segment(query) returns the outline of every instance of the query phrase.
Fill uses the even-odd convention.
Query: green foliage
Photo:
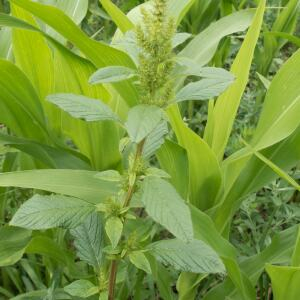
[[[47,196],[36,195],[22,205],[14,216],[10,223],[12,225],[30,229],[45,229],[59,227],[70,228],[74,228],[84,221],[84,220],[95,208],[89,203],[76,198],[70,198],[63,196],[59,196],[55,195]]]
[[[299,262],[299,226],[293,224],[299,220],[299,173],[300,149],[299,112],[300,96],[299,83],[300,55],[287,42],[299,43],[294,35],[297,25],[299,1],[277,1],[284,9],[266,8],[266,1],[247,1],[230,1],[156,0],[143,4],[139,1],[109,1],[11,0],[9,5],[0,1],[0,49],[0,150],[2,155],[0,181],[0,281],[0,297],[12,299],[182,299],[198,299],[211,300],[268,298],[272,292],[276,300],[285,297],[293,299],[300,293],[297,281]],[[113,37],[112,20],[118,28]],[[93,20],[105,26],[94,28]]]

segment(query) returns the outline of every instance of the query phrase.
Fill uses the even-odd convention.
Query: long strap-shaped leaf
[[[30,138],[44,142],[48,140],[45,117],[37,94],[30,82],[27,78],[16,66],[9,62],[4,60],[0,60],[0,122],[6,125],[16,134],[20,136]]]
[[[7,187],[11,186],[38,189],[83,199],[91,203],[98,203],[117,192],[118,188],[117,184],[113,182],[109,182],[94,178],[97,172],[80,170],[57,170],[53,169],[51,170],[35,170],[15,172],[9,172],[0,174],[0,186]]]
[[[273,180],[278,176],[269,166],[256,157],[252,157],[243,169],[239,173],[236,180],[222,198],[222,205],[216,209],[217,211],[213,218],[218,229],[218,230],[223,231],[229,223],[236,210],[241,204],[243,200],[243,197],[258,190]],[[270,161],[271,161],[282,170],[288,170],[295,166],[300,161],[300,126],[295,133],[280,143],[277,144],[262,151],[262,154]],[[239,169],[239,166],[234,166],[231,170],[234,174],[236,167]],[[232,176],[229,172],[227,176]]]
[[[235,117],[243,94],[247,84],[252,60],[256,44],[259,37],[265,9],[266,0],[261,0],[252,24],[247,34],[240,50],[232,66],[231,71],[236,77],[235,81],[227,90],[227,91],[218,98],[213,113],[213,125],[212,136],[206,139],[209,140],[213,150],[216,154],[219,160],[223,159],[224,152],[230,135]]]
[[[133,68],[135,67],[131,59],[127,54],[108,45],[91,39],[87,36],[84,33],[70,18],[61,11],[53,6],[49,6],[27,0],[10,0],[15,4],[21,7],[34,15],[50,26],[76,46],[95,66],[99,68],[112,65],[125,66]],[[127,101],[129,105],[134,105],[137,101],[137,91],[133,84],[129,82],[115,83],[114,86],[123,98]]]
[[[120,30],[124,33],[130,30],[134,29],[134,25],[129,19],[113,2],[109,0],[100,0],[100,2],[111,17]]]

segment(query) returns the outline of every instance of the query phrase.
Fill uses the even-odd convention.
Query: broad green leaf
[[[218,192],[221,187],[221,171],[218,162],[214,153],[204,140],[190,129],[186,125],[182,119],[178,107],[174,106],[169,108],[168,114],[172,127],[175,132],[179,145],[183,147],[187,152],[189,164],[189,202],[203,210],[209,209],[210,207],[214,206]]]
[[[89,158],[93,167],[98,170],[103,170],[115,168],[119,164],[121,157],[118,149],[119,141],[120,128],[115,122],[111,121],[87,123],[73,118],[59,109],[52,105],[54,110],[51,118],[58,132],[62,132],[72,139],[81,152]],[[87,60],[83,59],[62,47],[60,47],[54,52],[55,58],[55,93],[71,93],[80,95],[84,95],[90,98],[103,100],[107,105],[110,98],[109,93],[100,85],[94,86],[88,85],[88,79],[95,69]],[[106,142],[102,143],[104,139]]]
[[[73,266],[74,262],[74,258],[72,254],[65,249],[62,245],[58,243],[53,239],[49,237],[41,235],[37,235],[32,238],[32,239],[26,248],[26,253],[29,254],[38,254],[51,259],[54,262],[60,265],[64,266],[69,267],[70,271]]]
[[[251,281],[254,286],[264,270],[266,263],[275,264],[286,264],[290,262],[290,259],[295,246],[296,239],[299,228],[298,224],[288,229],[276,234],[272,239],[272,243],[260,253],[251,257],[247,258],[240,263],[242,270],[247,274]],[[209,292],[204,298],[204,300],[223,300],[226,296],[234,300],[240,300],[241,298],[239,294],[237,294],[236,287],[232,283],[228,277],[224,282],[218,285]]]
[[[191,240],[194,234],[192,225],[190,212],[188,207],[170,183],[159,178],[151,177],[146,177],[143,183],[141,195],[141,199],[145,206],[146,212],[157,222],[163,226],[175,236],[180,239],[187,241]]]
[[[107,181],[120,182],[122,180],[122,176],[121,175],[118,171],[112,170],[108,170],[96,174],[95,177],[96,178],[98,178],[102,180]]]
[[[195,299],[197,295],[199,285],[203,279],[204,280],[208,275],[208,274],[199,275],[199,274],[190,273],[186,272],[182,272],[179,277],[176,286],[176,288],[179,294],[179,300],[186,300]]]
[[[86,124],[78,120],[75,120],[52,106],[51,109],[47,109],[47,116],[49,120],[50,126],[54,128],[60,136],[62,131],[67,135],[72,138],[74,142],[83,154],[90,158],[92,165],[99,170],[116,167],[120,161],[120,155],[118,151],[118,129],[115,124],[108,122],[100,124]],[[96,70],[92,64],[86,60],[76,55],[62,46],[47,35],[35,27],[21,20],[5,14],[0,14],[0,24],[19,28],[32,30],[42,33],[51,43],[55,47],[54,56],[54,66],[55,92],[60,93],[68,93],[72,92],[76,94],[83,94],[92,98],[100,98],[105,101],[109,101],[109,96],[106,90],[99,85],[92,87],[87,83],[90,76]],[[103,146],[101,135],[107,135],[110,137]]]
[[[45,117],[37,94],[36,93],[30,82],[27,78],[18,68],[8,61],[0,60],[0,122],[6,125],[14,133],[19,136],[30,138],[43,142],[48,140],[47,134]]]
[[[113,248],[115,248],[118,244],[122,235],[123,228],[123,224],[119,217],[109,217],[106,221],[105,225],[105,229],[106,233],[110,240]]]
[[[193,36],[189,33],[184,32],[180,33],[176,33],[174,36],[172,43],[173,48],[175,48],[180,45],[187,41],[188,39],[192,37]]]
[[[271,279],[273,295],[275,300],[285,300],[287,299],[292,300],[296,300],[299,298],[300,286],[299,288],[300,272],[300,267],[278,266],[273,266],[269,264],[266,266],[266,270]]]
[[[299,48],[300,48],[300,38],[294,35],[283,32],[278,32],[273,31],[269,32],[269,34],[275,36],[275,37],[279,37],[285,39],[294,44]]]
[[[134,67],[133,62],[127,54],[108,45],[94,40],[85,35],[75,23],[66,15],[60,10],[54,7],[26,0],[13,0],[10,1],[30,12],[58,32],[78,48],[97,68],[114,65],[130,67]],[[123,83],[114,84],[114,87],[126,101],[128,101],[129,105],[133,105],[138,102],[137,95],[138,97],[137,91],[133,85],[127,82]]]
[[[169,132],[168,125],[166,120],[162,120],[153,130],[149,135],[146,140],[143,150],[143,157],[145,158],[149,158],[157,152],[164,143],[165,141],[165,137],[168,133]]]
[[[47,100],[57,106],[64,111],[70,114],[72,117],[84,120],[88,122],[109,120],[112,121],[118,121],[119,119],[117,115],[113,113],[111,109],[107,105],[96,99],[92,99],[84,96],[71,94],[56,94],[47,96]]]
[[[74,238],[74,245],[76,249],[77,255],[80,259],[95,267],[99,271],[102,264],[103,257],[102,248],[104,248],[104,236],[102,220],[99,214],[95,213],[90,214],[83,223],[77,227],[73,229],[71,229],[71,233]]]
[[[43,105],[45,104],[44,100],[45,96],[52,92],[54,83],[53,56],[44,36],[38,32],[30,30],[25,30],[17,28],[13,28],[13,50],[16,61],[16,65],[23,71],[30,80],[40,97],[40,100]],[[37,22],[31,14],[21,8],[11,4],[12,14],[18,18],[37,28],[38,28]]]
[[[211,145],[219,160],[223,159],[224,152],[232,129],[233,124],[240,102],[242,96],[247,85],[251,64],[254,54],[256,44],[259,37],[265,9],[265,0],[261,0],[255,16],[242,45],[237,55],[231,68],[231,71],[236,78],[235,82],[228,88],[226,92],[217,99],[213,112],[213,120],[218,120],[213,123],[213,136],[207,140],[211,140]]]
[[[201,66],[205,65],[211,60],[214,55],[219,43],[225,36],[238,32],[246,30],[252,22],[254,12],[251,10],[243,10],[222,18],[216,22],[212,24],[198,35],[180,52],[180,56],[184,57],[188,57],[196,62]]]
[[[188,199],[189,177],[189,166],[187,154],[186,150],[177,144],[169,140],[166,140],[165,144],[161,147],[157,154],[157,157],[159,161],[160,165],[171,177],[170,181],[179,193],[183,199]]]
[[[23,255],[28,244],[31,238],[31,231],[24,229],[16,227],[8,226],[4,226],[0,228],[0,235],[1,239],[0,244],[0,266],[2,267],[12,265],[19,261]]]
[[[108,66],[110,67],[105,67],[98,70],[90,77],[89,82],[91,84],[99,84],[117,82],[127,80],[135,76],[137,74],[134,70],[127,67],[119,66]]]
[[[124,33],[127,31],[134,29],[134,25],[128,18],[112,1],[108,0],[100,0],[100,2],[103,6],[104,8],[110,16],[119,29]]]
[[[150,105],[142,104],[137,106],[136,106],[129,111],[127,121],[125,125],[130,138],[132,142],[139,143],[144,139],[157,127],[164,117],[164,113],[162,109],[156,106]]]
[[[159,178],[163,178],[170,179],[171,177],[170,175],[163,170],[158,168],[152,167],[150,167],[145,170],[145,176],[150,176]]]
[[[294,249],[291,260],[291,266],[298,267],[300,266],[300,230],[298,230],[297,238],[296,241]]]
[[[12,147],[28,154],[37,159],[49,167],[56,169],[83,169],[90,170],[91,168],[88,163],[84,159],[84,157],[80,157],[79,153],[72,150],[58,147],[53,147],[30,140],[13,136],[5,135],[0,133],[0,145]]]
[[[12,33],[10,28],[1,28],[0,33],[0,38],[1,42],[0,47],[0,58],[11,60],[12,52]]]
[[[49,295],[49,290],[44,289],[46,290],[42,290],[32,291],[27,293],[21,294],[17,296],[10,299],[11,300],[39,300],[43,299]],[[58,290],[54,291],[54,296],[56,300],[71,300],[71,297],[62,290],[60,289],[56,289]]]
[[[63,11],[66,14],[73,20],[75,24],[79,25],[85,17],[87,13],[89,4],[89,0],[57,0],[56,3],[56,7]]]
[[[265,157],[265,156],[260,153],[256,151],[253,153],[262,161],[267,165],[279,176],[285,180],[292,186],[299,191],[300,191],[300,185],[288,174],[281,169],[271,161]]]
[[[175,101],[178,102],[189,100],[208,100],[214,97],[218,96],[226,90],[233,82],[232,80],[230,81],[225,81],[222,79],[202,79],[202,80],[195,82],[193,82],[189,84],[184,87],[176,94]]]
[[[225,182],[225,192],[219,200],[222,204],[217,210],[213,218],[219,231],[223,231],[235,212],[239,207],[245,197],[251,193],[256,191],[276,179],[278,176],[271,168],[258,158],[252,156],[250,159],[246,156],[246,163],[242,160],[230,161],[226,164],[226,168],[224,170],[225,178],[229,178],[229,182]],[[294,167],[299,162],[300,156],[300,126],[295,133],[290,136],[290,137],[279,143],[261,151],[262,154],[270,161],[281,169],[287,171]],[[242,166],[238,165],[242,163]]]
[[[299,83],[300,71],[300,50],[298,50],[280,69],[272,81],[267,93],[258,125],[251,143],[253,147],[259,150],[270,146],[288,137],[292,132],[296,130],[300,123],[299,117],[300,113],[300,87]]]
[[[72,296],[84,298],[87,298],[97,293],[98,293],[99,288],[89,281],[87,280],[82,279],[73,282],[70,284],[64,287],[64,291],[71,295]]]
[[[181,21],[184,17],[195,1],[196,0],[183,0],[179,1],[175,0],[170,0],[169,2],[168,0],[168,5],[167,10],[168,16],[175,19],[177,25],[179,25]]]
[[[194,60],[184,57],[180,57],[180,56],[176,58],[177,63],[184,68],[184,69],[180,72],[186,76],[195,76],[212,79],[224,80],[224,82],[228,81],[229,82],[233,82],[235,78],[231,73],[226,70],[222,68],[212,67],[203,67]]]
[[[85,201],[75,198],[57,195],[44,196],[42,195],[36,195],[28,200],[18,209],[10,223],[12,225],[30,229],[40,230],[58,227],[69,228],[73,228],[81,224],[85,220],[87,216],[95,210],[95,206]]]
[[[31,170],[29,171],[9,172],[0,174],[0,186],[6,187],[13,186],[17,187],[38,189],[56,193],[63,194],[83,199],[91,203],[98,203],[118,192],[118,186],[112,182],[102,181],[94,177],[98,172],[91,171],[73,170]]]
[[[142,270],[149,274],[151,274],[151,267],[149,262],[147,258],[143,252],[139,251],[134,251],[129,254],[129,258],[132,264],[134,264],[137,268]]]
[[[200,240],[204,242],[214,249],[221,258],[226,268],[228,275],[228,282],[236,288],[239,292],[240,297],[243,297],[243,299],[252,300],[255,294],[255,290],[246,274],[242,271],[237,262],[237,251],[232,244],[223,237],[217,230],[211,218],[206,214],[202,212],[195,207],[190,205],[193,225],[194,228],[195,238]]]
[[[155,256],[158,260],[164,264],[171,266],[177,270],[182,271],[196,273],[225,273],[225,268],[221,260],[213,249],[203,242],[199,240],[193,240],[187,243],[177,239],[167,240],[157,242],[149,245],[148,248],[150,251],[151,255]]]

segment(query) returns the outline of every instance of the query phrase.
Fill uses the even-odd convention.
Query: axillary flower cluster
[[[136,27],[136,37],[138,45],[141,50],[139,56],[139,63],[138,72],[141,91],[141,103],[146,104],[155,105],[163,108],[174,96],[173,87],[173,81],[171,75],[175,65],[174,59],[174,54],[172,50],[172,42],[175,31],[175,23],[173,19],[167,17],[167,0],[155,0],[153,9],[150,11],[143,8],[141,10],[143,17],[143,24]]]

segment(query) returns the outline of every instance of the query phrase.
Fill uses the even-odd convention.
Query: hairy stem
[[[109,287],[109,289],[108,300],[114,300],[115,288],[116,278],[117,274],[118,264],[117,260],[112,260],[110,268]],[[136,176],[137,168],[138,164],[142,155],[146,139],[143,139],[137,146],[137,148],[134,160],[133,171]],[[136,184],[136,179],[133,184],[129,185],[124,201],[123,208],[128,207],[133,196]]]

